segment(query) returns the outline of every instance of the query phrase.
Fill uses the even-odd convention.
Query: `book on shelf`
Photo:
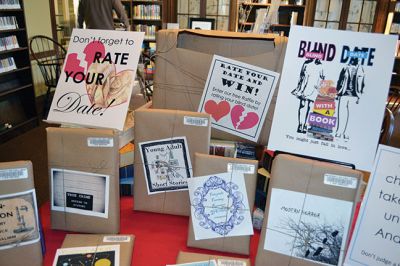
[[[134,8],[134,19],[154,20],[160,20],[161,18],[161,9],[159,5],[150,5],[147,4],[143,5],[135,5]]]
[[[13,57],[9,57],[0,60],[0,73],[2,73],[10,71],[17,69],[15,62]]]
[[[155,40],[155,34],[158,29],[158,27],[154,25],[147,25],[137,24],[139,25],[135,25],[135,31],[141,32],[145,32],[145,40]]]
[[[0,30],[19,29],[17,20],[15,16],[3,16],[1,17],[0,18]]]
[[[0,51],[2,51],[14,49],[19,48],[19,46],[17,38],[15,35],[11,35],[13,36],[9,36],[1,38],[0,39]]]
[[[21,7],[19,0],[0,0],[0,10],[11,9],[20,9]]]

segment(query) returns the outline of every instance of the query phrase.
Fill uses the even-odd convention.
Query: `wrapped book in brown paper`
[[[39,266],[42,265],[41,228],[39,221],[34,183],[32,164],[30,161],[18,161],[12,162],[0,163],[0,207],[1,211],[0,222],[0,265],[8,265],[12,266],[25,265]]]
[[[244,173],[244,178],[250,211],[254,205],[256,185],[257,181],[257,173],[258,161],[254,160],[250,160],[224,157],[203,154],[195,153],[194,174],[195,177],[209,175],[226,172],[239,171]],[[203,248],[205,249],[249,255],[250,251],[250,235],[238,236],[233,236],[200,240],[196,240],[193,227],[193,220],[190,216],[187,245],[191,247]]]
[[[264,35],[221,31],[181,30],[159,30],[157,34],[157,52],[156,61],[157,69],[154,81],[153,107],[158,108],[197,111],[205,85],[213,56],[215,54],[240,61],[276,72],[281,73],[288,38],[269,35]],[[258,143],[265,145],[268,141],[278,89],[276,89],[267,113],[262,129]],[[219,130],[212,129],[212,138],[248,142],[250,141]]]
[[[116,265],[115,261],[120,260],[118,265],[125,266],[130,266],[131,264],[133,249],[134,245],[135,237],[134,235],[122,235],[88,234],[67,234],[63,242],[61,249],[66,249],[75,248],[67,253],[69,253],[64,259],[71,259],[67,256],[73,255],[74,258],[79,258],[79,249],[83,250],[87,247],[96,247],[113,246],[117,245],[120,247],[118,249],[119,256],[118,260],[116,257],[118,254],[114,254],[109,251],[103,251],[105,254],[101,254],[100,252],[96,254],[95,259],[98,259],[97,263],[103,265]],[[55,258],[60,261],[64,260],[60,255],[64,252],[59,252],[59,256]],[[96,261],[92,261],[90,265],[97,265]],[[109,262],[111,264],[106,264],[105,262]],[[88,254],[82,254],[86,256]],[[109,254],[105,253],[108,252]]]
[[[227,261],[231,263],[221,264],[222,265],[232,265],[237,266],[235,265],[244,266],[250,266],[251,264],[249,259],[237,258],[233,257],[221,256],[205,254],[195,253],[186,252],[180,251],[178,255],[176,263],[179,264],[189,263],[196,262],[201,262],[213,260],[219,261],[217,260]]]
[[[285,154],[281,154],[276,157],[273,162],[270,182],[262,230],[256,260],[256,266],[291,265],[295,266],[328,265],[341,265],[347,243],[350,226],[356,203],[359,198],[359,190],[362,177],[361,172],[336,164],[307,159]]]
[[[136,125],[135,130],[134,195],[134,209],[138,210],[179,215],[189,216],[190,210],[189,196],[187,190],[187,178],[192,178],[192,165],[195,152],[208,153],[210,137],[210,120],[208,114],[184,111],[163,110],[155,109],[140,109],[135,112],[135,121]]]
[[[67,230],[88,233],[118,233],[120,220],[119,203],[119,153],[118,136],[116,132],[112,130],[73,128],[47,128],[48,163],[51,191],[51,224],[53,229]]]

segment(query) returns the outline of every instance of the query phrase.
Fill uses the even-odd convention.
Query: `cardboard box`
[[[213,55],[215,54],[240,61],[280,73],[282,69],[287,42],[287,38],[270,35],[265,35],[220,31],[182,30],[159,30],[157,34],[157,54],[156,61],[157,69],[154,80],[153,107],[158,108],[197,111],[207,78]],[[258,143],[265,145],[268,141],[278,89],[276,89],[267,113],[262,129]],[[212,138],[248,142],[250,141],[241,138],[212,128]]]
[[[0,163],[0,204],[5,205],[1,209],[3,213],[8,213],[10,216],[1,217],[1,221],[0,230],[7,229],[7,232],[0,232],[0,265],[8,265],[12,266],[27,265],[39,266],[42,265],[42,251],[41,240],[42,236],[41,227],[39,221],[36,199],[34,191],[34,182],[32,164],[30,161],[18,161],[12,162]],[[15,237],[16,241],[10,241],[6,239],[9,237]],[[26,236],[23,232],[27,232],[30,236]]]
[[[194,172],[194,176],[201,176],[227,172],[228,164],[245,164],[254,167],[254,174],[244,174],[247,195],[248,197],[248,203],[251,209],[254,205],[257,180],[257,172],[258,162],[259,161],[224,157],[208,155],[196,153],[195,155]],[[195,240],[195,237],[191,218],[190,218],[187,244],[188,246],[226,252],[238,253],[240,254],[249,255],[250,251],[250,240],[251,236],[239,236],[209,239],[199,240]]]
[[[135,112],[135,122],[141,126],[135,127],[135,155],[134,174],[135,178],[133,195],[135,199],[134,206],[135,210],[155,212],[189,216],[190,210],[189,193],[185,190],[164,192],[160,190],[161,193],[149,194],[148,180],[145,171],[154,165],[156,168],[158,163],[149,160],[147,164],[143,162],[141,151],[141,144],[145,142],[155,142],[162,140],[173,141],[173,138],[186,138],[186,144],[189,151],[186,157],[191,159],[190,160],[193,165],[195,152],[208,153],[210,138],[210,116],[206,114],[191,112],[166,110],[148,109],[146,110],[142,109]],[[207,123],[200,126],[187,124],[186,119],[202,121]],[[178,166],[182,169],[193,170],[186,168],[189,166],[183,164]],[[167,163],[168,168],[167,173],[169,173],[169,169],[171,165]],[[164,154],[170,159],[168,154]],[[158,154],[153,156],[159,156]]]
[[[226,260],[232,260],[244,262],[247,266],[251,266],[251,263],[249,259],[237,258],[233,257],[221,256],[205,254],[195,253],[186,252],[180,251],[178,255],[176,263],[179,264],[195,262],[198,262],[210,260],[217,260],[221,259]]]
[[[118,136],[116,132],[112,130],[73,128],[47,128],[48,166],[49,167],[51,208],[51,224],[53,229],[67,230],[88,233],[118,233],[120,221],[119,200],[119,152]]]
[[[120,266],[130,266],[131,264],[133,249],[134,245],[135,237],[134,235],[107,235],[101,234],[103,235],[83,234],[67,234],[64,240],[61,248],[71,248],[76,247],[95,246],[116,245],[120,245]]]
[[[306,195],[313,195],[331,199],[339,200],[353,203],[351,212],[351,216],[353,215],[359,196],[360,181],[362,180],[362,173],[358,171],[342,166],[330,163],[321,162],[285,154],[280,154],[274,159],[272,169],[270,183],[267,196],[266,211],[264,217],[263,227],[260,238],[256,260],[256,266],[263,266],[289,265],[297,266],[322,265],[311,260],[306,260],[293,256],[293,257],[264,249],[266,234],[266,229],[268,226],[268,219],[271,212],[271,193],[272,189],[279,189],[287,191],[306,193]],[[336,185],[326,183],[326,175],[334,175],[338,177],[347,178],[347,180],[357,180],[357,182],[352,188]],[[292,200],[289,197],[285,199],[288,203]],[[325,210],[331,210],[327,205]],[[349,224],[352,222],[350,218]],[[336,213],[333,215],[340,215]]]
[[[190,207],[189,196],[187,190],[173,191],[167,192],[160,190],[161,193],[149,194],[148,182],[146,178],[145,168],[155,167],[159,166],[157,162],[150,160],[145,164],[141,155],[141,143],[150,142],[156,142],[164,139],[172,143],[173,139],[185,137],[189,156],[185,155],[190,160],[193,166],[195,152],[208,153],[209,149],[210,135],[210,118],[208,114],[192,112],[154,109],[142,109],[135,112],[135,121],[139,126],[135,127],[135,134],[134,191],[134,209],[138,210],[188,216],[190,215]],[[186,123],[189,121],[203,121],[206,123],[199,126],[195,124]],[[179,163],[178,167],[191,171],[187,165]],[[172,165],[168,161],[167,166],[168,167],[167,174]],[[167,160],[172,159],[170,155],[166,154]],[[160,154],[153,154],[153,156],[163,156]],[[180,158],[179,162],[183,161]]]

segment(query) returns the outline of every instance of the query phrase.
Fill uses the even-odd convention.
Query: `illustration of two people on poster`
[[[365,75],[363,67],[360,64],[360,59],[356,57],[352,57],[347,65],[343,66],[336,81],[326,79],[324,72],[323,63],[318,59],[307,59],[303,64],[301,69],[297,86],[291,93],[298,98],[299,102],[298,113],[298,121],[297,132],[305,135],[308,131],[308,135],[317,139],[332,141],[334,137],[349,140],[348,126],[351,115],[354,110],[354,105],[358,104],[365,87]]]

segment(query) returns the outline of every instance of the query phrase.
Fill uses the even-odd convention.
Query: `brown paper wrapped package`
[[[153,108],[158,108],[197,111],[201,98],[213,56],[215,54],[240,61],[273,71],[281,73],[288,38],[269,35],[262,35],[243,33],[219,31],[185,30],[159,30],[157,34],[157,53],[156,60],[157,70],[154,80]],[[278,83],[264,122],[258,143],[263,145],[267,144],[273,116],[279,84]],[[219,130],[212,129],[212,137],[218,139],[249,142],[249,141]]]
[[[42,256],[41,241],[35,243],[27,245],[19,246],[8,249],[0,250],[0,265],[4,265],[15,266],[23,265],[42,266]],[[0,195],[11,194],[25,191],[30,190],[34,188],[34,183],[32,163],[29,161],[16,161],[14,162],[0,163],[0,170],[9,169],[20,168],[24,168],[28,169],[28,178],[21,179],[9,180],[0,181]]]
[[[47,128],[48,165],[49,169],[49,176],[51,180],[51,169],[54,168],[109,175],[109,189],[108,218],[98,217],[67,212],[61,211],[51,210],[51,224],[53,229],[67,230],[71,231],[87,233],[118,233],[120,221],[119,203],[119,169],[118,136],[116,132],[112,130],[73,128]],[[101,138],[113,138],[113,147],[88,147],[88,137]],[[51,195],[54,191],[50,191]]]
[[[248,164],[254,166],[254,174],[244,174],[249,206],[251,212],[254,205],[257,176],[258,161],[224,157],[195,153],[194,176],[201,176],[227,172],[228,163],[237,164]],[[249,255],[250,249],[250,240],[251,236],[240,236],[217,238],[213,239],[195,240],[195,237],[191,218],[190,217],[187,245],[191,247],[203,248],[205,249]]]
[[[245,262],[247,266],[251,266],[250,260],[248,259],[236,258],[232,257],[220,256],[204,254],[186,252],[180,251],[178,255],[176,263],[179,264],[195,262],[207,261],[215,259],[215,260],[222,259],[229,260],[233,260]]]
[[[359,189],[362,178],[362,173],[358,171],[345,167],[330,163],[321,162],[288,155],[278,155],[273,162],[270,184],[266,204],[266,211],[264,217],[263,226],[260,238],[256,260],[256,266],[272,266],[281,265],[302,266],[321,265],[321,264],[265,250],[264,246],[268,217],[268,210],[271,198],[271,192],[272,188],[276,188],[305,193],[341,200],[353,202],[357,202],[359,198]],[[346,188],[324,184],[324,176],[326,173],[337,175],[353,177],[358,179],[358,184],[356,189]],[[353,206],[353,214],[356,205],[355,203]]]
[[[78,234],[67,234],[64,240],[61,248],[85,247],[90,246],[116,245],[120,245],[120,266],[130,266],[131,264],[133,250],[135,237],[134,235],[100,235]],[[121,237],[125,236],[130,238],[130,242],[103,242],[105,236],[110,237]]]
[[[144,142],[182,136],[186,137],[192,165],[193,166],[195,152],[208,153],[210,137],[210,118],[208,114],[184,111],[163,110],[155,109],[140,109],[135,112],[135,123],[139,126],[135,126],[135,151],[134,174],[135,178],[134,187],[134,209],[137,210],[153,212],[189,216],[190,214],[190,207],[189,196],[187,190],[183,191],[158,193],[150,195],[148,193],[142,159],[140,154],[139,143]],[[208,118],[208,126],[197,126],[185,125],[183,121],[185,116],[204,118]]]

